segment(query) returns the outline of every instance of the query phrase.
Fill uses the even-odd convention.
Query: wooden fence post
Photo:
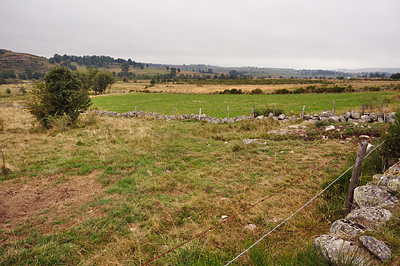
[[[366,104],[362,103],[362,115],[366,114],[365,113],[365,105]]]
[[[305,108],[305,104],[303,107],[302,113],[302,117],[301,115],[302,119],[304,119]]]
[[[333,101],[333,115],[336,116],[335,107],[335,102],[333,99],[332,103]]]
[[[176,108],[174,108],[174,112],[175,120],[177,116],[176,115]]]
[[[137,112],[137,106],[135,106],[135,112]]]
[[[346,205],[346,209],[345,216],[350,213],[353,203],[354,195],[354,191],[357,185],[359,176],[360,174],[361,166],[365,156],[368,143],[367,141],[362,141],[358,150],[357,158],[356,159],[351,178],[349,188],[348,197]]]
[[[117,106],[116,111],[118,114],[118,108]]]
[[[230,113],[229,106],[227,107],[228,119],[230,118]]]
[[[201,120],[201,108],[199,108],[199,120]]]
[[[383,101],[383,117],[384,115],[383,119],[385,123],[386,121],[385,108],[385,101]]]

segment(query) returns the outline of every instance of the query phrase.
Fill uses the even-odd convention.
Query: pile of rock
[[[316,121],[320,120],[324,121],[326,120],[333,123],[344,122],[355,122],[364,123],[381,122],[379,123],[386,122],[391,123],[395,121],[395,112],[390,113],[386,115],[382,113],[374,113],[374,112],[362,115],[358,112],[354,111],[348,111],[343,114],[338,116],[334,115],[328,110],[324,110],[320,115],[314,114],[313,115],[307,114],[304,115],[303,119],[306,120]]]
[[[166,120],[166,121],[175,120],[200,120],[215,124],[224,123],[233,123],[253,119],[254,117],[250,115],[248,116],[244,115],[231,118],[219,118],[207,116],[205,114],[199,115],[192,114],[178,115],[176,117],[173,115],[161,115],[157,113],[140,111],[136,111],[126,112],[121,114],[117,112],[107,111],[93,111],[101,115],[135,118],[145,117]],[[342,122],[359,122],[363,123],[376,122],[394,122],[395,113],[389,113],[386,117],[382,114],[373,113],[362,115],[355,111],[347,112],[343,115],[337,116],[332,115],[330,111],[326,110],[319,115],[316,114],[312,115],[306,114],[302,119],[311,121],[326,120],[333,123]],[[275,121],[285,122],[299,120],[300,118],[294,115],[290,116],[283,114],[276,116],[271,113],[267,116],[263,116],[263,115],[255,117],[255,119],[261,120],[266,119],[271,119]]]
[[[362,186],[356,188],[354,192],[354,201],[357,207],[343,219],[338,220],[333,223],[330,229],[329,235],[322,235],[314,239],[314,245],[326,258],[339,264],[352,261],[353,265],[377,265],[376,257],[382,262],[387,261],[391,256],[391,250],[385,243],[371,236],[361,236],[367,231],[372,231],[381,226],[393,216],[390,211],[386,208],[398,203],[398,198],[394,196],[388,191],[400,192],[400,162],[390,168],[385,174],[374,176],[374,184]]]

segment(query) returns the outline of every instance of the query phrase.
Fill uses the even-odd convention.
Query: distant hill
[[[341,71],[347,73],[377,73],[375,72],[384,73],[389,73],[391,74],[396,73],[400,73],[400,68],[364,68],[360,69],[340,69],[336,71]]]
[[[21,73],[29,69],[34,72],[45,72],[52,67],[48,62],[48,58],[32,55],[30,54],[13,52],[5,49],[0,49],[0,71],[5,70],[11,70],[17,73]]]

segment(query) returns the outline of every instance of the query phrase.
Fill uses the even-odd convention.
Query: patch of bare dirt
[[[66,178],[60,175],[44,177],[37,179],[28,179],[23,182],[13,184],[12,180],[3,183],[0,187],[0,230],[7,233],[23,224],[28,224],[34,227],[39,227],[44,232],[49,232],[59,225],[64,228],[80,222],[80,217],[71,219],[72,210],[79,209],[84,203],[88,203],[96,197],[104,193],[101,184],[95,181],[96,177],[102,172],[94,171],[90,175],[70,177]],[[92,210],[88,210],[85,214],[87,219],[97,214]],[[63,222],[56,222],[63,218]],[[6,236],[9,240],[11,236]]]

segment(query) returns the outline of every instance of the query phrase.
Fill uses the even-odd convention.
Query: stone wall
[[[354,192],[354,202],[356,206],[345,218],[335,221],[331,226],[329,233],[320,236],[314,239],[314,246],[320,250],[323,256],[341,265],[346,263],[352,261],[354,265],[377,265],[390,259],[392,253],[389,247],[382,241],[370,236],[362,235],[368,231],[372,231],[376,230],[391,218],[393,213],[388,209],[399,202],[398,198],[392,195],[390,192],[400,192],[400,161],[382,175],[375,175],[373,183],[363,186],[357,187]]]
[[[271,113],[267,116],[260,116],[254,117],[250,115],[248,116],[244,115],[231,118],[221,118],[211,117],[204,114],[200,115],[191,114],[179,115],[176,116],[172,115],[162,115],[151,112],[138,111],[126,112],[121,114],[116,112],[108,111],[93,111],[101,115],[134,118],[146,117],[165,120],[167,121],[174,120],[200,120],[215,124],[222,123],[232,123],[239,122],[244,120],[257,119],[261,120],[266,119],[271,119],[277,121],[286,122],[290,121],[301,120],[301,117],[295,116],[296,115],[289,116],[282,114],[275,116]],[[308,114],[304,115],[303,119],[309,121],[322,121],[326,120],[332,123],[345,122],[358,122],[362,123],[383,122],[385,121],[391,123],[395,121],[394,117],[396,113],[390,113],[385,116],[382,114],[372,113],[361,115],[357,112],[353,111],[344,113],[343,115],[335,116],[329,111],[325,110],[320,115],[314,114],[312,115]]]

